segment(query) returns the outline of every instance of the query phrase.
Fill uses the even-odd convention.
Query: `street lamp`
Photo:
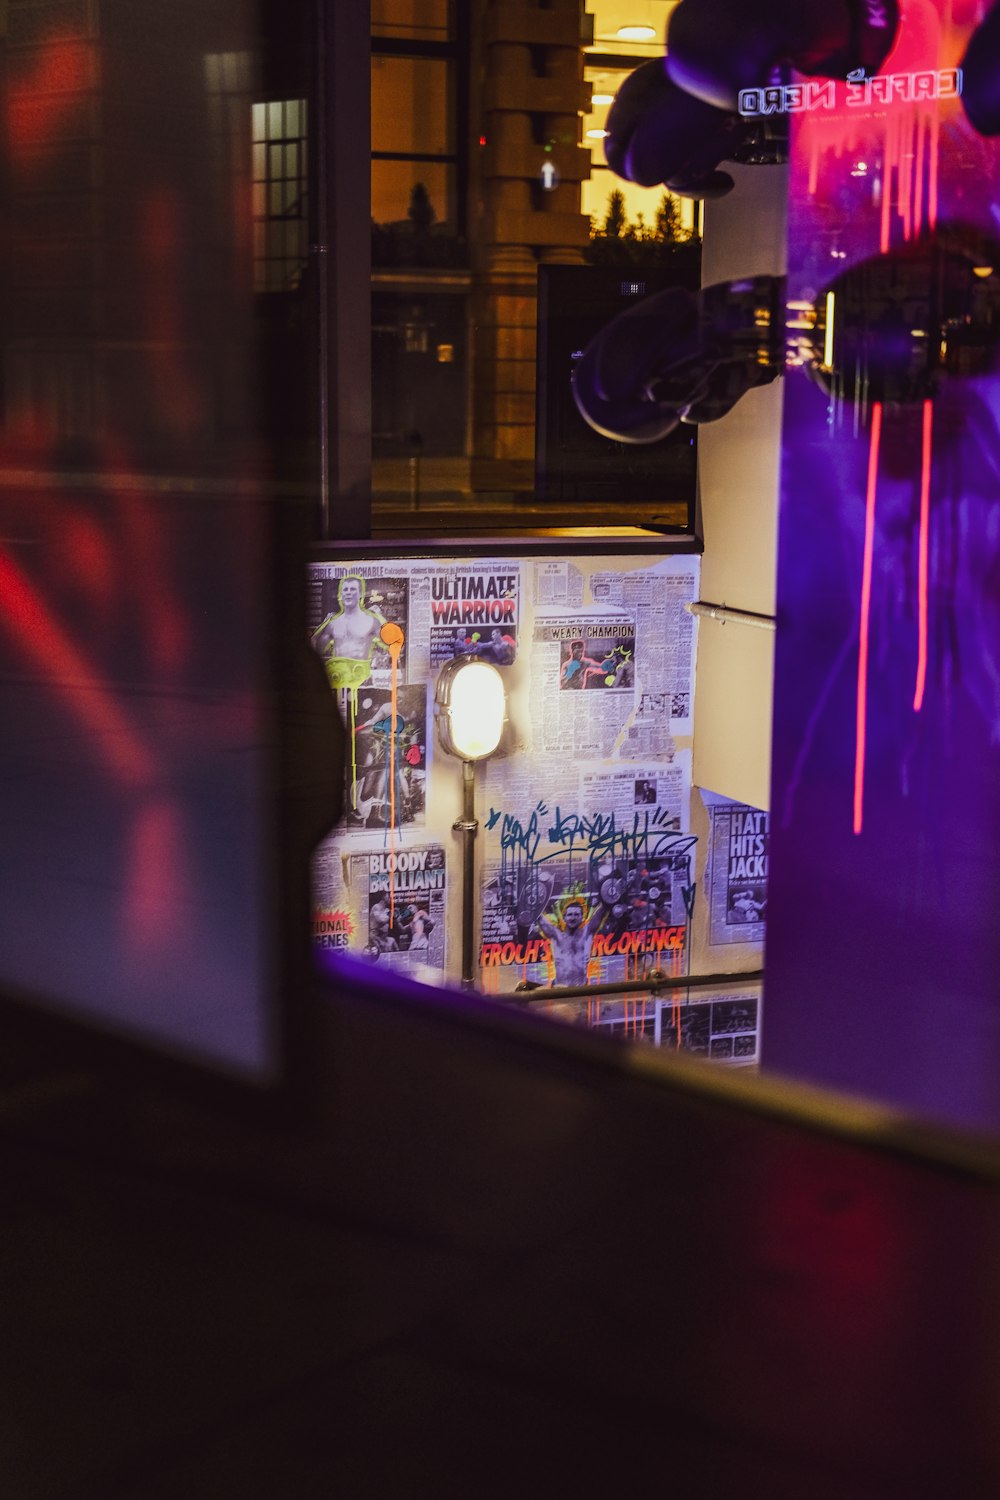
[[[439,674],[435,691],[435,709],[440,743],[445,752],[461,760],[463,765],[463,803],[461,817],[452,825],[463,837],[462,985],[465,989],[474,987],[474,847],[478,824],[475,814],[475,764],[491,756],[500,744],[506,719],[506,690],[502,675],[492,663],[473,657],[458,657],[446,663]]]

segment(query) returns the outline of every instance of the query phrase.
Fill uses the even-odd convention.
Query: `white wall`
[[[699,429],[699,482],[704,551],[701,600],[758,615],[773,616],[775,605],[777,510],[783,382],[781,377],[770,386],[749,392],[726,417]],[[774,634],[735,620],[718,621],[703,616],[699,625],[693,775],[694,784],[758,808],[768,808],[769,796]],[[731,195],[706,205],[702,284],[784,272],[788,173],[786,167],[729,167],[737,183]]]

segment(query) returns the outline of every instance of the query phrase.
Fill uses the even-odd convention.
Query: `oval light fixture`
[[[652,26],[641,24],[626,24],[618,28],[616,34],[617,39],[624,41],[646,42],[655,39],[657,32]]]
[[[455,658],[444,666],[438,678],[435,696],[440,740],[445,751],[466,761],[473,762],[486,758],[498,748],[506,718],[506,693],[502,675],[491,663],[475,658]]]

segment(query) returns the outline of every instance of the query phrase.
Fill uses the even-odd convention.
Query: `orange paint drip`
[[[918,659],[913,711],[920,711],[923,704],[926,680],[928,627],[929,511],[932,454],[933,402],[927,399],[923,405],[922,454],[918,554]]]
[[[867,484],[862,583],[860,608],[856,724],[856,741],[853,830],[856,835],[862,831],[866,734],[868,658],[876,492],[882,417],[882,402],[874,402],[872,410],[872,421]]]
[[[391,677],[390,726],[387,765],[390,793],[390,870],[395,868],[394,854],[396,819],[396,733],[398,705],[398,669],[400,653],[405,636],[400,626],[393,622],[386,622],[381,628],[379,636],[388,649],[391,662]],[[390,926],[394,920],[394,880],[390,877]]]
[[[350,732],[352,775],[352,792],[351,797],[353,809],[357,810],[357,797],[358,793],[357,780],[357,751],[356,728],[358,701],[358,690],[355,686],[348,689],[348,697],[350,708]]]

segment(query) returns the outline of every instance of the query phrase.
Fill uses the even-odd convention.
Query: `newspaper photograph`
[[[511,666],[516,659],[519,641],[521,567],[519,561],[478,559],[447,562],[425,562],[412,565],[410,602],[412,641],[410,668],[411,677],[436,675],[441,666],[457,656],[475,655],[498,666]]]
[[[377,564],[362,570],[328,564],[312,564],[309,571],[310,642],[323,659],[331,685],[336,689],[354,690],[367,682],[387,686],[392,679],[394,655],[399,682],[407,679],[409,616],[409,582],[398,566],[388,574]],[[384,627],[391,624],[399,629],[391,636],[398,644],[392,649],[383,635]]]
[[[768,857],[768,813],[740,804],[724,804],[711,807],[709,941],[712,945],[764,942],[766,920]]]
[[[651,968],[686,973],[692,839],[676,836],[665,844],[663,853],[640,859],[588,859],[567,855],[537,863],[492,867],[483,881],[480,965],[484,990],[507,991],[523,978],[539,985],[576,986],[638,976]]]
[[[692,705],[694,662],[694,622],[685,605],[697,598],[698,569],[692,558],[664,559],[651,569],[628,572],[595,572],[590,583],[593,604],[605,603],[630,615],[635,620],[636,644],[634,668],[637,682],[644,693],[663,692],[670,732],[683,736],[692,732]],[[637,753],[647,753],[636,744]]]
[[[540,636],[536,631],[536,639],[547,640],[558,639],[560,648],[559,669],[559,691],[601,691],[631,689],[634,685],[635,626],[631,621],[612,621],[585,622],[544,626]]]
[[[348,858],[350,891],[359,913],[357,944],[367,957],[393,968],[412,968],[418,964],[443,970],[446,956],[446,871],[444,847],[432,846],[352,854]]]
[[[421,826],[425,820],[429,730],[426,686],[419,684],[396,688],[394,717],[392,690],[364,687],[355,691],[349,704],[347,692],[342,695],[341,706],[349,740],[345,761],[344,831],[348,833],[390,827]]]
[[[602,758],[611,755],[634,709],[636,629],[634,619],[624,615],[544,614],[540,611],[535,614],[531,665],[530,710],[534,749],[543,753],[570,754],[577,758]]]

